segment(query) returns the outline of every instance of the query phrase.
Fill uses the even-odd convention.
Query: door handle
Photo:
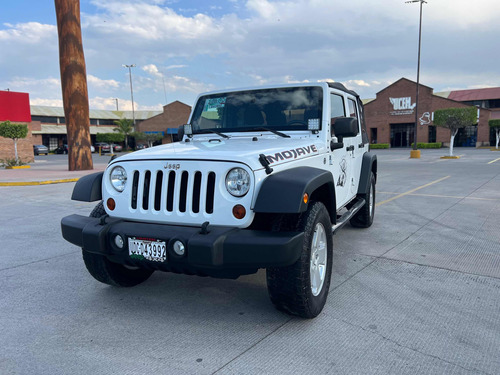
[[[355,148],[354,145],[353,145],[346,147],[346,151],[354,151]]]
[[[364,148],[364,143],[360,143],[359,145],[358,143],[358,148]]]

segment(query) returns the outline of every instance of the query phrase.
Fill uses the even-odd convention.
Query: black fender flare
[[[369,189],[371,180],[371,173],[373,172],[375,176],[375,183],[377,178],[377,158],[375,154],[369,152],[365,152],[363,156],[362,163],[360,178],[359,183],[357,195],[364,195],[368,194]]]
[[[71,199],[79,201],[90,202],[100,200],[102,200],[102,184],[103,172],[99,172],[91,174],[82,177],[77,181],[73,191]]]
[[[335,219],[336,209],[334,177],[331,172],[326,170],[304,166],[290,169],[272,174],[266,178],[261,187],[256,200],[254,208],[254,213],[301,213],[306,211],[311,198],[316,191],[320,190],[322,194],[327,194],[329,198],[325,205],[333,220]],[[309,196],[309,201],[306,205],[303,198],[306,192]]]

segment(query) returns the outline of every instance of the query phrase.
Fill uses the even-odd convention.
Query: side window
[[[349,117],[353,117],[355,118],[359,117],[357,115],[356,104],[354,100],[350,99],[348,99],[349,111],[350,112]]]
[[[330,96],[331,106],[331,116],[330,114],[331,122],[331,131],[333,136],[333,126],[335,119],[340,117],[344,117],[346,116],[345,109],[344,100],[343,96],[335,94],[331,94]]]

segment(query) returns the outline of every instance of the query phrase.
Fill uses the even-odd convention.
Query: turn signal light
[[[107,205],[108,209],[112,211],[116,208],[116,204],[114,200],[115,199],[109,198],[107,201]]]
[[[242,219],[244,218],[246,214],[246,210],[244,206],[238,204],[234,206],[232,212],[233,212],[233,216],[238,219]]]
[[[304,193],[303,197],[303,201],[306,205],[308,203],[309,199],[309,197],[307,193]]]

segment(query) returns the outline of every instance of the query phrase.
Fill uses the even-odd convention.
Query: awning
[[[65,125],[59,125],[41,124],[41,130],[37,131],[32,131],[32,134],[67,134],[67,129]],[[95,135],[98,133],[114,133],[114,129],[117,127],[111,126],[90,126],[90,134]]]
[[[161,134],[163,137],[165,134],[165,132],[163,131],[144,131],[145,134]]]
[[[178,128],[167,128],[167,134],[178,134]]]

